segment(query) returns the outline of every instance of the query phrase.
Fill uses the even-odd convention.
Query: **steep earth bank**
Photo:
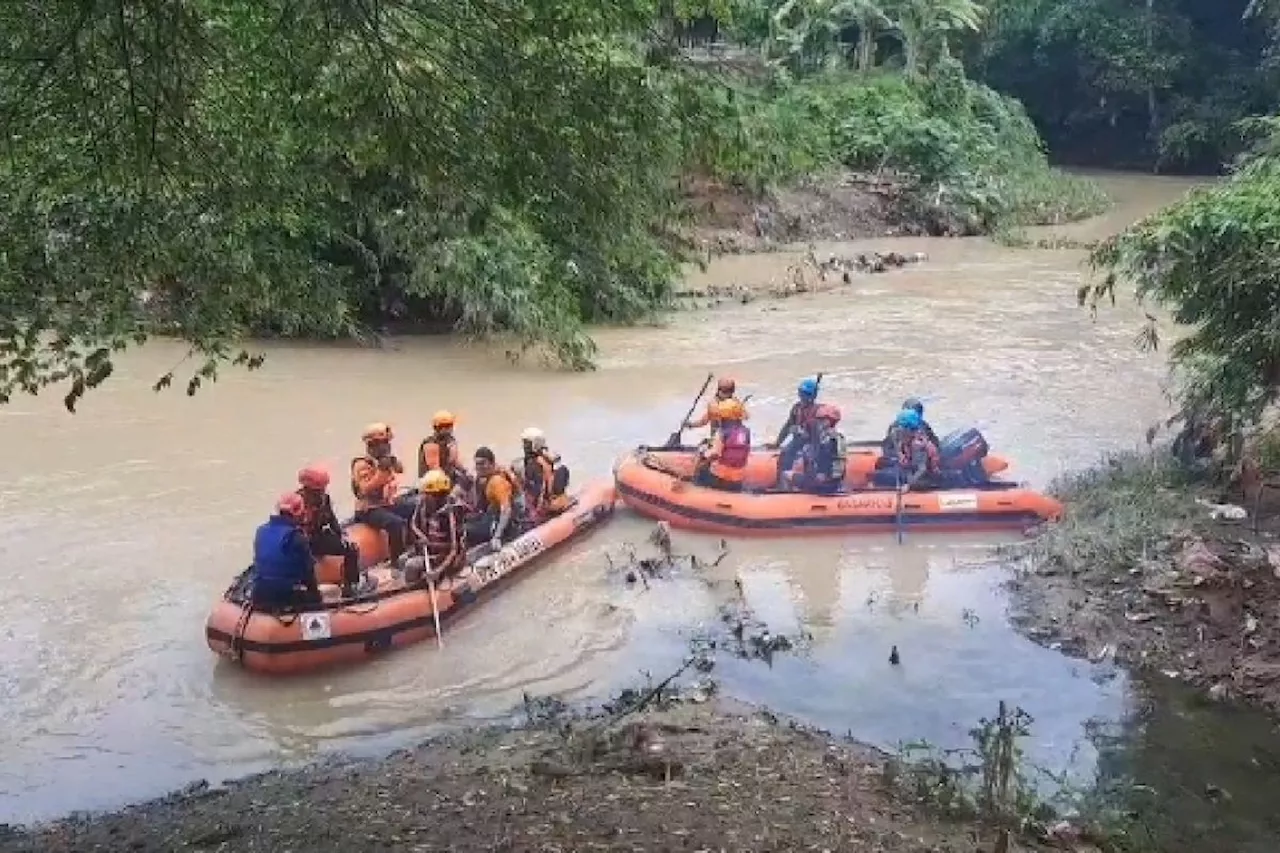
[[[554,722],[513,730],[489,729],[462,733],[372,762],[330,764],[301,771],[268,773],[219,789],[199,787],[106,816],[62,821],[28,833],[11,830],[0,836],[0,852],[17,853],[117,850],[163,853],[179,850],[295,851],[417,851],[856,850],[871,853],[979,853],[1001,843],[992,832],[973,824],[942,822],[928,817],[886,770],[886,755],[781,721],[771,714],[712,704],[684,704],[627,717],[607,716],[572,724]]]

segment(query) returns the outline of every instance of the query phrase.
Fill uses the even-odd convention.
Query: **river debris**
[[[610,575],[621,574],[628,586],[639,582],[647,590],[650,580],[667,578],[685,571],[698,575],[719,566],[729,554],[727,539],[719,540],[717,552],[707,560],[692,553],[685,554],[675,552],[673,548],[670,525],[664,521],[658,521],[643,546],[651,552],[643,556],[634,544],[623,544],[620,555],[606,552],[605,557]]]
[[[922,252],[907,253],[870,251],[844,256],[831,253],[820,259],[814,246],[810,246],[802,257],[788,265],[784,276],[762,288],[737,282],[726,284],[711,284],[701,288],[677,291],[675,296],[680,299],[705,301],[705,307],[714,307],[730,301],[746,305],[763,294],[778,299],[802,294],[828,291],[838,286],[851,284],[855,275],[883,273],[927,260],[927,256]]]

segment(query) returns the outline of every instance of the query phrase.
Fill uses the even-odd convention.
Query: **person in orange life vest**
[[[468,497],[470,516],[467,522],[467,541],[473,545],[488,543],[493,551],[499,550],[505,542],[519,534],[520,514],[519,501],[521,485],[517,477],[508,469],[497,464],[493,451],[487,447],[479,447],[474,454],[475,480]]]
[[[466,566],[466,541],[465,506],[452,500],[453,484],[447,473],[437,468],[427,472],[419,482],[420,498],[411,523],[411,530],[416,546],[426,554],[432,579],[456,574]]]
[[[769,447],[780,449],[776,481],[780,489],[785,485],[785,474],[791,471],[801,454],[812,442],[816,424],[817,398],[819,389],[817,380],[809,378],[802,381],[798,387],[798,399],[791,409],[775,441]]]
[[[894,474],[899,490],[904,493],[913,489],[937,488],[940,469],[940,459],[938,449],[923,430],[923,420],[914,409],[904,409],[895,421],[898,431],[897,468]]]
[[[719,404],[728,400],[736,400],[736,382],[730,378],[723,378],[718,381],[714,399],[709,402],[703,415],[693,420],[685,422],[684,427],[688,429],[695,429],[710,425],[713,433],[719,424],[715,412]],[[743,419],[745,423],[749,416],[743,403]]]
[[[455,415],[442,409],[434,414],[432,420],[433,433],[421,442],[419,447],[418,458],[418,477],[422,478],[429,470],[438,469],[443,471],[454,481],[466,485],[470,483],[471,475],[464,467],[463,460],[457,441],[453,434]]]
[[[358,549],[354,544],[346,540],[340,523],[333,508],[327,489],[330,483],[330,475],[323,467],[313,465],[301,469],[297,476],[300,487],[296,492],[303,500],[304,512],[301,526],[308,539],[311,552],[316,557],[334,555],[343,557],[343,589],[345,596],[353,594],[360,577]]]
[[[403,473],[403,466],[391,451],[392,430],[386,423],[374,423],[367,426],[362,436],[365,446],[365,456],[354,458],[351,467],[351,486],[356,499],[353,519],[386,532],[390,556],[393,562],[403,554],[406,546],[407,521],[412,516],[413,504],[398,501],[398,474]]]
[[[716,410],[716,415],[719,425],[709,448],[700,453],[699,464],[694,477],[695,484],[726,491],[741,491],[751,450],[751,431],[741,422],[745,414],[741,402],[731,399],[720,402]]]
[[[548,449],[545,437],[541,430],[535,427],[528,427],[521,435],[523,456],[517,466],[522,474],[526,509],[533,523],[540,523],[564,511],[571,504],[566,492],[570,477],[569,469],[560,462],[559,456]]]
[[[254,605],[265,610],[273,610],[321,603],[322,599],[315,576],[314,561],[301,526],[305,511],[302,497],[293,491],[281,496],[276,505],[276,510],[269,520],[258,528],[254,537],[251,599]]]

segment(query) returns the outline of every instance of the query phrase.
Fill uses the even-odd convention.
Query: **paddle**
[[[443,648],[442,634],[436,586],[431,574],[431,559],[425,545],[422,550],[424,562],[424,574],[427,579],[429,593],[431,601],[435,633],[437,640],[437,645],[439,649]]]
[[[698,394],[694,399],[687,413],[682,419],[678,428],[669,437],[664,447],[669,448],[674,448],[680,445],[681,439],[685,424],[693,414],[708,388],[715,375],[709,372],[705,381]]]
[[[898,543],[903,545],[904,533],[904,513],[902,483],[902,469],[900,459],[895,468],[896,514],[896,530]]]

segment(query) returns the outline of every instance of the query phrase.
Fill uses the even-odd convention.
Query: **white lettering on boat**
[[[517,538],[490,557],[476,564],[475,573],[479,582],[476,589],[486,586],[500,579],[517,567],[525,563],[546,549],[545,543],[534,533],[530,532]]]

